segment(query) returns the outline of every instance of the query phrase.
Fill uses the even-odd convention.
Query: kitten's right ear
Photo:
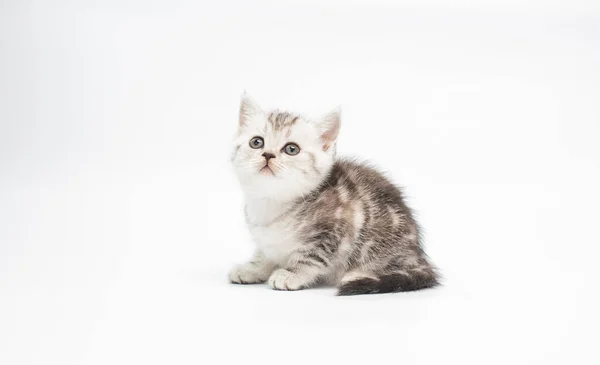
[[[241,130],[248,125],[249,122],[252,117],[263,114],[262,110],[256,101],[252,98],[244,91],[242,95],[241,100],[239,115],[239,123],[238,128]]]

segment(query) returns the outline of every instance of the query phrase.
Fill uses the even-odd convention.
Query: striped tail
[[[438,277],[433,270],[404,270],[393,273],[382,275],[377,278],[367,277],[359,278],[347,282],[343,282],[339,287],[337,295],[341,296],[384,293],[413,291],[427,288],[431,288],[439,285]]]

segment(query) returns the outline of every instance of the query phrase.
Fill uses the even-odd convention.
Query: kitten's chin
[[[308,194],[319,187],[327,176],[333,165],[333,161],[321,161],[322,163],[316,166],[313,170],[283,171],[266,166],[252,172],[245,170],[236,170],[239,182],[245,195],[249,198],[254,199],[266,199],[282,201],[292,201]]]
[[[316,181],[299,179],[293,176],[280,176],[276,175],[271,171],[262,171],[253,176],[240,177],[239,179],[243,192],[248,198],[257,199],[266,199],[284,201],[291,201],[309,193],[320,184]]]

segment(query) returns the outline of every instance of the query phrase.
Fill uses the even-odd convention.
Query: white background
[[[323,1],[1,1],[0,12],[0,364],[213,364],[236,363],[287,364],[484,364],[598,364],[599,288],[600,120],[600,4],[596,1]],[[243,224],[242,198],[228,162],[240,95],[244,88],[266,107],[286,108],[311,114],[342,104],[343,126],[337,151],[376,162],[404,188],[425,230],[426,249],[446,277],[443,288],[413,293],[339,298],[332,287],[295,292],[275,292],[264,286],[232,286],[225,279],[230,266],[247,258],[253,247]]]

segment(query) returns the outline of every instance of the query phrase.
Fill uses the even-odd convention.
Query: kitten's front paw
[[[266,279],[260,275],[252,265],[244,264],[246,265],[239,265],[235,267],[230,271],[229,275],[229,279],[232,283],[239,284],[248,284],[263,283]]]
[[[272,274],[268,280],[269,285],[274,289],[279,290],[299,290],[302,286],[302,281],[298,274],[292,272],[285,269],[278,269]]]

